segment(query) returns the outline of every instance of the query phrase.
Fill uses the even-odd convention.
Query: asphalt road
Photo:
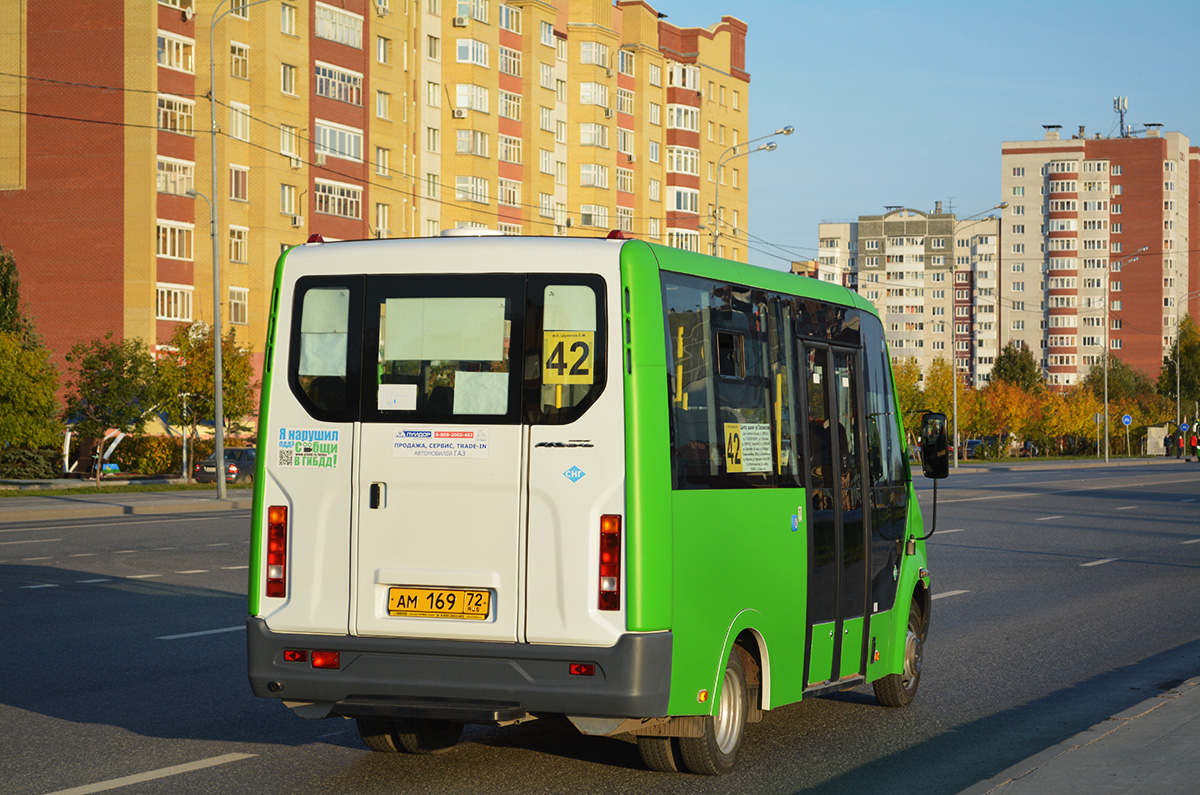
[[[584,738],[563,721],[544,720],[506,729],[468,726],[462,746],[438,758],[366,752],[349,720],[301,721],[278,703],[252,698],[245,679],[244,634],[247,512],[0,525],[0,781],[6,794],[115,791],[125,793],[251,792],[328,793],[465,792],[957,792],[1200,671],[1200,465],[1164,462],[1149,465],[954,475],[939,487],[938,531],[929,543],[935,599],[921,691],[912,707],[897,711],[877,706],[868,687],[773,710],[749,728],[738,770],[721,779],[656,774],[643,770],[629,738]],[[928,481],[919,482],[922,505],[930,503]]]

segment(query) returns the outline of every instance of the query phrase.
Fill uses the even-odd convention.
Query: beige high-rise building
[[[28,309],[60,362],[73,343],[112,333],[161,345],[181,323],[214,319],[213,273],[219,274],[222,323],[262,354],[275,259],[282,250],[318,233],[326,239],[430,236],[452,227],[481,226],[521,235],[605,235],[612,229],[682,248],[708,251],[718,228],[717,253],[744,261],[748,181],[744,158],[720,165],[748,136],[749,75],[745,70],[746,24],[728,15],[706,28],[679,28],[641,0],[342,0],[278,0],[243,7],[237,0],[82,0],[72,6],[72,25],[63,25],[62,6],[49,0],[0,1],[0,132],[0,243],[15,253]],[[210,243],[210,206],[217,212],[217,268]],[[215,185],[210,144],[216,115]]]
[[[819,224],[818,278],[854,288],[880,311],[892,359],[914,358],[925,373],[936,358],[953,361],[961,377],[980,387],[988,381],[998,352],[997,283],[999,220],[997,216],[959,219],[938,205],[932,214],[909,208],[890,208],[883,215],[859,216],[856,222]]]

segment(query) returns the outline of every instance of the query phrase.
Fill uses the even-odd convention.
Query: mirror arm
[[[936,529],[937,484],[939,479],[933,479],[933,503],[932,508],[931,523],[929,531],[924,536],[918,537],[914,536],[913,541],[924,541],[929,539],[934,533]]]

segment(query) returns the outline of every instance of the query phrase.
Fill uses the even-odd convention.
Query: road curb
[[[136,515],[153,515],[220,512],[252,509],[253,497],[219,500],[210,498],[187,502],[152,502],[137,504],[92,505],[69,507],[59,505],[42,508],[8,510],[0,511],[0,524],[63,520],[81,518],[106,518]]]

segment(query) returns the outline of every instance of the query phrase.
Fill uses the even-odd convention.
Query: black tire
[[[455,721],[428,719],[408,719],[395,723],[394,738],[397,745],[406,753],[425,755],[441,754],[450,750],[459,742],[463,729],[463,724]]]
[[[873,687],[877,699],[883,706],[897,708],[908,706],[915,697],[920,681],[926,626],[920,609],[916,600],[911,601],[904,653],[903,672],[896,674],[890,674],[875,681]]]
[[[647,768],[653,771],[667,773],[682,773],[676,739],[671,737],[645,736],[637,736],[637,742],[638,750],[643,762]]]
[[[703,736],[679,738],[678,745],[684,766],[688,772],[704,775],[720,775],[730,772],[735,765],[743,741],[749,702],[743,666],[738,648],[734,646],[724,669],[716,715],[705,717]]]
[[[372,751],[386,753],[396,753],[401,750],[395,741],[394,723],[390,721],[361,718],[357,718],[356,722],[360,736],[367,747]]]

